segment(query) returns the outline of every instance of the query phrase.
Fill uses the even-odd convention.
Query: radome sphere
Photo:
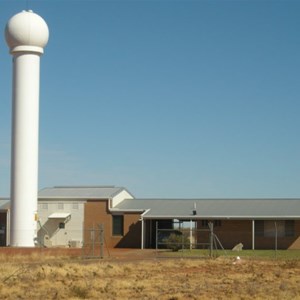
[[[48,41],[49,37],[49,30],[47,25],[43,18],[33,12],[29,10],[30,11],[23,11],[13,16],[8,22],[5,29],[5,35],[6,41],[11,51],[12,52],[19,47],[24,46],[29,46],[28,50],[32,47],[40,48],[41,52],[42,52]]]

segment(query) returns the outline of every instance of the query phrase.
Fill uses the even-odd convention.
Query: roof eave
[[[44,199],[51,200],[55,200],[59,199],[66,200],[109,200],[111,199],[110,195],[109,197],[94,197],[76,196],[73,197],[69,196],[38,196],[38,200],[46,200]]]
[[[138,212],[143,213],[144,211],[144,209],[122,209],[114,208],[110,208],[110,211],[113,212]]]
[[[300,220],[300,216],[299,215],[295,216],[247,216],[213,216],[193,215],[149,215],[151,216],[144,215],[143,218],[146,219],[179,219],[184,220],[182,219],[193,220],[204,220],[208,219],[215,220],[285,220],[289,219],[296,220]]]

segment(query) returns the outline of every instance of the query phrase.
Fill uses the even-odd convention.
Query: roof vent
[[[193,215],[197,215],[196,204],[194,201]]]

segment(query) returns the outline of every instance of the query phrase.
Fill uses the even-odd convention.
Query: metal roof
[[[107,199],[112,198],[121,192],[125,190],[130,194],[124,187],[106,186],[53,186],[55,187],[45,188],[39,191],[38,196],[39,199],[58,198],[65,199],[69,198],[70,199]]]
[[[146,219],[163,218],[186,219],[300,219],[300,199],[288,199],[283,198],[279,199],[127,199],[118,204],[115,208],[120,210],[141,209],[145,210],[143,217]],[[196,205],[196,215],[193,215],[193,210]]]

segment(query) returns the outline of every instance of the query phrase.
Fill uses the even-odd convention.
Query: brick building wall
[[[300,221],[294,221],[294,235],[292,236],[283,236],[285,237],[278,236],[277,239],[277,249],[300,249]],[[255,236],[255,249],[275,249],[275,243],[276,245],[275,237],[276,236]]]
[[[243,249],[252,249],[252,220],[221,220],[221,223],[214,225],[214,233],[216,234],[222,245],[226,249],[232,249],[236,244],[243,243]],[[300,249],[300,221],[294,221],[294,236],[287,236],[277,237],[277,249]],[[275,249],[275,236],[259,236],[255,235],[254,243],[255,249]],[[199,231],[197,239],[198,243],[207,242],[208,238],[208,234],[202,234]],[[197,228],[200,229],[206,228],[202,221],[197,221]]]
[[[104,224],[105,240],[106,246],[110,248],[116,247],[133,248],[139,248],[141,245],[141,222],[139,221],[140,215],[139,213],[123,213],[123,235],[117,236],[113,235],[112,219],[112,215],[108,208],[108,200],[90,200],[85,203],[84,214],[84,240],[88,239],[89,230],[93,228],[97,228],[98,224]]]
[[[214,225],[214,232],[220,241],[223,247],[227,249],[232,249],[236,244],[242,243],[245,249],[251,249],[252,245],[252,221],[240,221],[226,220],[222,220]],[[202,234],[202,237],[199,231],[197,239],[198,243],[204,243],[208,241],[208,233]],[[204,229],[208,227],[201,221],[197,221],[197,229]]]

